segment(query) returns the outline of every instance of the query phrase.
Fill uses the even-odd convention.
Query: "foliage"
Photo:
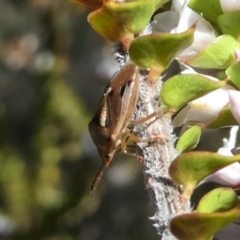
[[[168,79],[163,85],[160,96],[165,114],[175,115],[178,120],[178,126],[184,125],[182,132],[190,126],[196,125],[204,131],[204,128],[210,128],[227,127],[233,124],[239,125],[239,89],[239,63],[240,55],[239,32],[236,27],[240,14],[240,6],[235,1],[231,2],[217,0],[208,2],[195,0],[181,1],[173,1],[171,11],[165,10],[163,3],[159,5],[165,13],[160,13],[153,24],[153,33],[144,32],[142,25],[139,29],[135,28],[137,21],[140,25],[150,20],[152,13],[145,5],[154,3],[150,1],[137,1],[125,2],[103,1],[100,8],[90,13],[89,22],[94,29],[105,38],[112,41],[120,41],[132,60],[140,67],[149,69],[149,82],[156,82],[162,72],[167,70],[173,59],[178,61],[182,70],[179,74]],[[178,216],[172,220],[170,225],[173,234],[180,239],[212,239],[214,233],[240,216],[239,203],[236,197],[234,190],[230,189],[219,188],[206,194],[199,204],[197,210],[192,213]],[[181,153],[171,164],[169,173],[173,180],[184,187],[182,198],[189,199],[193,191],[203,179],[234,162],[239,172],[239,155],[234,156],[230,153],[226,154],[203,151]],[[195,138],[185,132],[178,142],[176,147],[180,151],[190,151],[197,146],[200,137],[197,133]],[[225,201],[216,202],[217,193],[224,197],[225,191],[229,191],[235,200],[231,202],[232,196],[227,199],[230,203],[227,208],[224,207]],[[226,101],[219,105],[219,98],[223,97],[224,92],[228,92],[231,98],[226,97]],[[175,23],[167,24],[172,20],[171,16],[176,13],[181,15]],[[170,33],[161,32],[161,27],[165,24]],[[215,205],[215,209],[204,211],[211,204]],[[101,13],[101,19],[94,21],[93,18]],[[113,22],[119,23],[114,25],[106,27],[105,23],[109,24]],[[213,96],[217,91],[221,92],[217,98]],[[109,14],[115,19],[107,21]],[[136,12],[140,13],[142,17],[140,21]],[[233,189],[240,185],[238,177],[238,185],[232,185]],[[112,3],[114,7],[110,12],[109,7]],[[157,31],[154,30],[155,25],[159,25]],[[207,113],[211,117],[204,117]],[[96,29],[96,22],[99,24]],[[142,4],[141,12],[139,9]],[[188,228],[191,223],[191,229]]]
[[[240,7],[238,1],[210,0],[171,1],[143,0],[127,1],[73,0],[90,10],[87,20],[94,30],[108,41],[121,42],[123,49],[139,67],[149,69],[148,81],[154,83],[161,79],[160,75],[170,71],[172,62],[178,62],[180,72],[165,81],[159,94],[161,109],[166,116],[170,116],[174,127],[181,127],[179,139],[176,144],[178,154],[169,168],[169,174],[175,182],[183,186],[183,200],[188,201],[201,186],[202,182],[212,180],[217,183],[213,189],[205,191],[195,204],[195,208],[192,212],[179,215],[172,219],[170,226],[173,235],[180,239],[210,240],[219,230],[239,217],[239,202],[236,191],[239,186],[239,152],[234,156],[231,151],[235,147],[237,134],[232,131],[229,140],[224,139],[224,147],[215,152],[193,150],[201,141],[202,136],[210,130],[240,125],[239,61],[240,57],[239,31]],[[83,102],[65,80],[66,67],[72,61],[68,59],[71,52],[72,56],[81,55],[85,58],[90,53],[78,52],[74,49],[70,51],[71,34],[69,30],[74,24],[68,20],[73,18],[73,22],[80,16],[86,17],[84,11],[78,7],[78,13],[69,10],[72,3],[60,1],[49,1],[29,0],[29,4],[23,0],[17,3],[10,1],[1,9],[6,9],[4,24],[1,23],[0,41],[1,45],[1,73],[9,71],[18,80],[11,84],[11,94],[9,95],[7,82],[12,78],[3,77],[0,104],[0,121],[1,125],[0,152],[1,217],[7,224],[1,235],[16,239],[75,239],[73,234],[66,233],[66,226],[73,229],[81,219],[93,213],[98,208],[99,198],[90,206],[88,199],[88,185],[92,178],[83,148],[88,117]],[[137,213],[141,207],[135,211],[137,205],[132,203],[128,210],[117,211],[115,204],[106,197],[103,202],[112,208],[111,216],[104,212],[111,221],[123,215],[124,223],[116,225],[120,228],[119,240],[128,222],[135,222],[132,212]],[[94,222],[86,231],[96,228],[101,232]],[[89,95],[90,82],[84,95]],[[110,226],[103,226],[106,231],[111,232]],[[78,26],[83,37],[85,29]],[[99,55],[93,55],[89,58],[100,59]],[[16,7],[13,12],[9,11],[15,3]],[[82,80],[83,72],[77,75]],[[128,166],[123,172],[132,169]],[[83,48],[88,44],[81,42]],[[47,34],[42,30],[48,28]],[[140,226],[139,231],[146,228]],[[127,239],[125,234],[122,239]]]

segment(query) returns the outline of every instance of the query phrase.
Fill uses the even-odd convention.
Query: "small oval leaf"
[[[177,143],[176,148],[180,153],[185,151],[189,151],[195,148],[197,145],[199,141],[201,134],[201,128],[198,126],[193,126],[186,130],[179,139]]]
[[[122,2],[106,1],[103,6],[99,9],[93,12],[88,15],[88,21],[94,30],[106,39],[113,42],[122,41],[128,39],[133,39],[134,33],[138,33],[142,31],[146,26],[149,22],[152,15],[155,9],[154,3],[150,1],[140,0],[139,1],[127,2]]]
[[[240,77],[239,79],[240,73],[240,62],[237,62],[237,63],[233,65],[226,70],[226,73],[231,82],[233,82],[236,86],[236,88],[237,86],[239,90],[240,88]]]
[[[196,56],[192,58],[185,61],[188,65],[199,68],[210,69],[226,69],[237,61],[235,57],[235,50],[240,50],[240,43],[233,38],[232,36],[228,35],[221,35],[214,41],[210,44],[201,52]]]
[[[201,213],[195,212],[178,216],[172,219],[170,223],[170,229],[174,236],[179,240],[210,240],[215,233],[222,228],[240,216],[240,206],[227,211],[215,213]]]
[[[240,11],[235,11],[237,12],[228,12],[221,15],[217,18],[217,22],[220,28],[223,33],[224,34],[228,34],[232,36],[237,40],[239,39],[240,35],[240,30],[239,26],[240,20]]]
[[[169,168],[169,174],[174,181],[178,184],[183,185],[184,189],[183,197],[188,199],[192,193],[194,189],[204,178],[221,169],[233,163],[240,161],[240,154],[230,157],[221,155],[216,153],[200,151],[195,151],[197,152],[192,152],[184,153],[178,156],[171,164]]]
[[[195,188],[192,194],[190,199],[191,203],[191,205],[194,211],[196,209],[199,203],[203,197],[205,195],[209,192],[217,188],[222,187],[222,185],[218,183],[210,181],[204,181]]]
[[[217,21],[217,17],[223,13],[220,3],[218,0],[215,0],[207,1],[207,4],[206,1],[198,0],[190,0],[188,6],[190,8],[201,15],[207,20],[211,22],[216,23]]]
[[[228,104],[219,114],[214,120],[209,123],[202,125],[203,128],[213,129],[217,128],[233,126],[238,124],[234,117],[233,116],[230,108]]]
[[[163,102],[167,107],[171,107],[174,111],[179,109],[189,102],[204,95],[221,87],[227,83],[224,81],[213,81],[204,76],[195,74],[186,74],[184,75],[177,75],[169,79],[164,83],[160,93],[160,96]]]
[[[143,68],[153,68],[151,67],[157,68],[163,71],[167,68],[173,59],[180,53],[192,44],[194,35],[195,26],[192,27],[184,32],[176,34],[164,33],[155,33],[139,37],[133,40],[132,44],[130,46],[129,50],[129,54],[132,60],[139,66]]]
[[[231,188],[216,188],[205,195],[200,201],[196,210],[197,212],[202,213],[207,213],[220,212],[227,211],[239,205],[239,202],[238,197],[235,191]]]

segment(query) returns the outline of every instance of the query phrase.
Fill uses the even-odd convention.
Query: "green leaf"
[[[181,215],[176,217],[171,220],[170,225],[170,229],[174,236],[179,240],[205,240],[212,239],[213,235],[219,230],[230,223],[234,220],[238,218],[240,214],[240,206],[232,209],[228,211],[213,213],[201,213],[195,212]]]
[[[198,185],[196,189],[195,188],[192,194],[190,199],[191,203],[191,205],[193,208],[194,211],[197,207],[200,201],[203,197],[205,195],[209,192],[217,188],[222,187],[222,185],[218,183],[211,181],[206,181],[208,182],[204,182]]]
[[[178,141],[177,144],[176,148],[180,153],[185,151],[189,151],[195,148],[197,145],[199,141],[201,134],[201,128],[198,126],[195,126],[191,127],[183,133],[183,134]]]
[[[234,117],[233,116],[230,108],[229,105],[225,107],[213,121],[207,124],[201,126],[204,128],[213,129],[217,128],[233,126],[238,124]]]
[[[177,75],[169,79],[164,83],[162,88],[160,94],[161,99],[166,106],[171,108],[176,111],[189,102],[206,94],[219,88],[220,88],[227,83],[224,81],[213,81],[204,76],[195,74],[187,74],[183,75]]]
[[[239,78],[240,74],[240,62],[237,62],[237,63],[229,67],[226,71],[226,73],[228,77],[231,81],[232,82],[238,87],[239,90],[240,88],[240,76]]]
[[[201,15],[207,20],[211,22],[216,23],[217,21],[217,17],[223,13],[219,0],[190,0],[188,7],[190,8]]]
[[[196,56],[186,61],[185,62],[191,66],[194,67],[208,69],[226,69],[237,61],[235,55],[235,50],[240,50],[240,43],[233,38],[232,36],[228,35],[221,35],[214,41],[210,44],[201,52]]]
[[[153,68],[160,69],[161,72],[165,70],[176,56],[192,44],[195,26],[184,32],[176,34],[164,33],[154,33],[149,35],[141,36],[135,39],[130,46],[129,50],[129,54],[132,60],[139,66],[143,68]]]
[[[238,12],[233,12],[225,13],[219,16],[217,20],[217,22],[220,28],[223,33],[224,34],[228,34],[232,36],[237,40],[240,38],[240,30],[239,26],[240,20],[240,11],[236,11]]]
[[[111,1],[105,2],[103,6],[99,9],[93,12],[88,15],[88,21],[94,30],[106,39],[113,42],[122,41],[131,41],[134,37],[134,33],[138,33],[142,31],[146,26],[149,22],[152,15],[155,9],[154,3],[152,1],[138,0],[140,1],[128,2],[115,2]]]
[[[238,206],[239,202],[238,197],[235,191],[231,188],[216,188],[205,195],[200,201],[196,210],[197,212],[202,213],[206,213],[221,212],[226,211]]]
[[[178,156],[171,164],[169,168],[169,173],[172,179],[178,184],[183,185],[184,189],[183,197],[189,198],[189,197],[196,186],[206,177],[212,174],[220,169],[225,167],[233,163],[240,161],[240,154],[231,157],[227,156],[220,155],[216,153],[199,151],[193,152],[184,153]]]

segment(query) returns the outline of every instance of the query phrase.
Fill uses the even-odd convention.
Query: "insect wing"
[[[109,108],[106,106],[107,102],[107,97],[103,95],[98,108],[93,118],[90,122],[88,126],[90,134],[93,140],[94,144],[98,147],[103,144],[106,144],[106,141],[110,138],[112,130],[112,129],[110,126],[110,121],[111,123],[109,116],[110,118]]]
[[[89,131],[92,138],[95,144],[98,148],[102,145],[109,144],[110,138],[117,138],[121,136],[123,131],[126,127],[135,108],[138,97],[138,79],[137,68],[135,64],[128,64],[123,66],[121,70],[114,75],[110,82],[107,86],[104,92],[98,108],[93,118],[89,124]]]
[[[131,117],[136,106],[139,94],[138,85],[139,87],[138,80],[138,75],[137,68],[135,64],[128,64],[123,67],[114,77],[111,81],[110,85],[112,89],[112,92],[108,94],[112,96],[108,98],[108,102],[110,117],[110,124],[113,128],[112,135],[118,138],[122,135],[126,128],[129,123]]]

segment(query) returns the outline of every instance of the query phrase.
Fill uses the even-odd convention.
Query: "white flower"
[[[204,182],[208,182],[211,181],[216,182],[224,186],[231,187],[239,187],[240,185],[240,164],[237,162],[226,167],[221,169],[205,179]],[[235,147],[236,143],[237,135],[239,128],[240,127],[236,126],[231,128],[229,139],[223,139],[223,147],[218,150],[218,153],[225,156],[232,156],[231,150]]]
[[[177,127],[189,122],[208,123],[215,119],[223,108],[227,105],[229,100],[227,91],[226,90],[231,86],[226,86],[224,87],[216,90],[188,103],[179,113],[174,119],[173,122],[174,127]]]
[[[173,2],[171,10],[175,12],[179,15],[179,20],[177,25],[173,30],[172,28],[171,32],[176,33],[182,32],[187,30],[188,29],[194,24],[196,23],[199,18],[200,20],[200,16],[199,14],[195,12],[187,6],[189,1],[182,1],[180,5],[176,3],[180,1],[173,1]]]
[[[196,27],[194,33],[194,41],[191,46],[184,50],[178,57],[178,58],[182,59],[186,59],[191,58],[197,55],[201,52],[210,44],[215,40],[217,36],[215,31],[212,27],[211,24],[204,19],[203,18],[199,18],[196,23]]]
[[[220,0],[220,4],[223,12],[225,13],[228,12],[232,12],[240,10],[240,1],[238,0]]]
[[[240,59],[240,52],[237,48],[236,50],[235,48],[234,53],[236,61],[239,61]]]
[[[189,1],[187,0],[183,1],[172,0],[172,6],[171,11],[166,12],[158,14],[154,19],[153,27],[153,31],[168,32],[175,33],[179,33],[183,32],[187,30],[195,24],[196,25],[194,35],[194,40],[193,44],[178,56],[179,59],[186,59],[191,58],[195,56],[202,51],[205,47],[211,43],[216,39],[217,35],[214,29],[209,22],[202,18],[199,14],[195,12],[187,6]]]
[[[219,114],[224,107],[229,103],[229,99],[228,90],[233,89],[230,85],[225,85],[225,86],[209,93],[188,103],[176,116],[173,120],[173,123],[172,121],[174,127],[178,127],[184,124],[191,122],[204,123],[208,123],[215,119]],[[182,71],[182,74],[196,73],[197,74],[194,70],[189,67],[186,70]],[[206,77],[210,80],[215,81],[219,81],[219,80],[213,77],[206,75],[202,75],[201,73],[201,75]],[[186,65],[181,65],[182,67],[186,67]]]
[[[237,122],[240,124],[240,91],[233,90],[229,90],[228,92],[229,96],[230,105],[232,113]]]

